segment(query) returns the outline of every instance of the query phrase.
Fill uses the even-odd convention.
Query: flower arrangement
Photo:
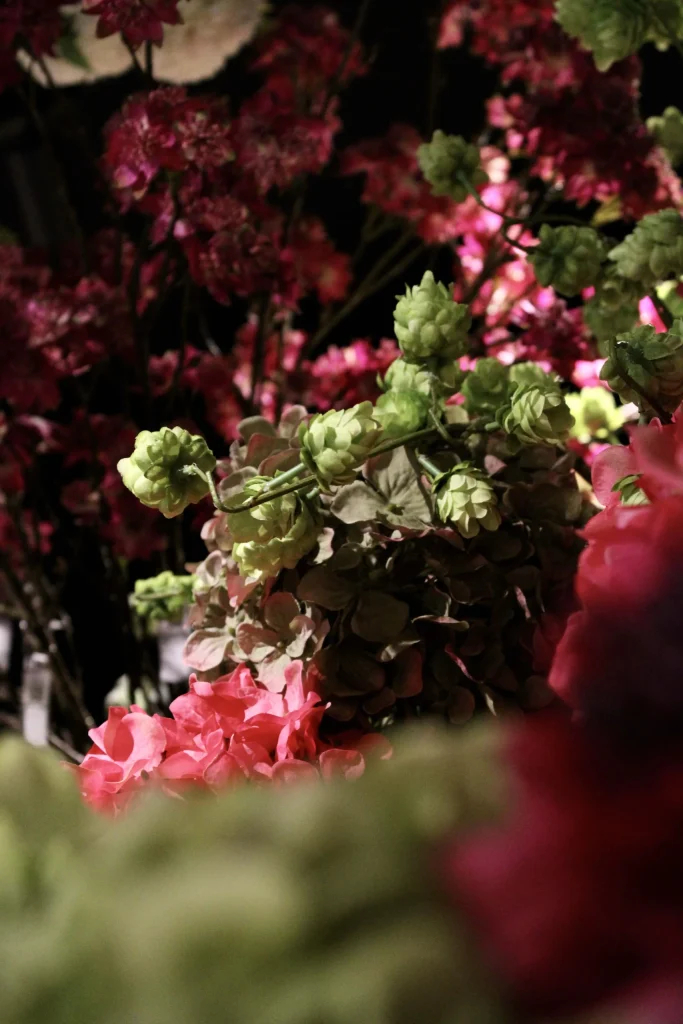
[[[68,243],[43,253],[9,236],[0,247],[0,314],[8,358],[0,367],[0,579],[3,613],[16,623],[17,643],[0,701],[0,723],[70,758],[70,770],[15,740],[0,743],[0,955],[9,972],[3,1008],[8,1023],[169,1019],[259,1021],[477,1022],[673,1024],[683,1018],[683,917],[678,884],[682,831],[679,517],[683,512],[683,198],[675,169],[683,153],[680,111],[671,106],[644,121],[639,106],[642,45],[683,50],[683,5],[677,0],[452,0],[427,21],[434,65],[428,125],[395,124],[379,138],[344,138],[344,90],[373,88],[366,0],[352,25],[328,8],[279,7],[240,56],[250,81],[244,92],[169,84],[158,49],[183,26],[184,0],[85,0],[75,12],[48,0],[26,0],[0,16],[0,86],[16,92],[46,144]],[[75,60],[74,24],[117,44],[134,83],[102,126],[97,229],[85,226],[49,120],[60,59]],[[479,137],[452,132],[439,98],[442,62],[463,46],[500,76]],[[360,209],[356,252],[335,236],[315,189],[325,180],[339,203],[351,188]],[[100,595],[113,658],[88,661],[86,594]],[[167,635],[182,636],[189,681],[164,678],[159,646]],[[383,328],[360,339],[349,327],[374,298]],[[66,97],[63,118],[84,155],[89,141]],[[239,5],[236,50],[256,26]]]

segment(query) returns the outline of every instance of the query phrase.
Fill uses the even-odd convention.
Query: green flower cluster
[[[302,461],[317,477],[323,485],[348,483],[354,480],[358,469],[369,457],[382,432],[378,421],[374,418],[372,402],[366,401],[345,410],[330,410],[323,414],[317,414],[307,423],[302,423],[299,429]]]
[[[284,568],[294,568],[299,560],[315,546],[319,532],[319,526],[309,504],[294,492],[283,496],[270,498],[253,508],[228,514],[227,519],[229,530],[233,540],[232,554],[243,576],[260,580],[276,576]],[[271,482],[270,478],[256,476],[248,480],[243,491],[235,499],[235,504],[244,504],[261,495],[264,485]]]
[[[539,229],[540,244],[534,249],[530,258],[538,281],[544,287],[551,286],[564,295],[571,296],[579,294],[582,290],[595,284],[600,274],[600,268],[605,256],[604,245],[599,235],[593,228],[571,225],[554,228],[546,224]]]
[[[556,17],[568,34],[579,38],[582,44],[592,51],[597,68],[604,71],[613,63],[634,54],[648,39],[666,43],[680,35],[682,14],[679,0],[556,0]]]
[[[438,129],[433,135],[431,142],[420,146],[417,153],[419,165],[425,178],[432,187],[432,193],[436,196],[447,196],[460,204],[469,194],[468,184],[473,189],[488,183],[488,176],[481,166],[479,149],[459,136],[448,135]]]
[[[86,816],[97,837],[88,835],[75,783],[56,761],[18,743],[0,746],[0,957],[3,967],[2,1024],[100,1024],[184,1022],[247,1024],[416,1024],[451,1024],[454,1020],[507,1024],[511,1021],[455,903],[446,899],[431,864],[434,846],[462,830],[491,823],[504,800],[496,734],[475,729],[455,736],[428,729],[396,744],[395,758],[369,769],[358,781],[305,782],[283,787],[235,787],[208,799],[189,793],[183,801],[152,794],[120,822]]]
[[[670,208],[643,217],[629,236],[609,252],[609,259],[615,262],[618,274],[641,285],[646,291],[659,282],[683,275],[683,218],[677,210]]]
[[[649,130],[655,137],[658,143],[666,152],[673,166],[677,166],[683,162],[683,114],[676,106],[668,106],[661,116],[649,118],[646,123]]]
[[[129,599],[139,617],[150,623],[163,621],[176,622],[181,619],[186,608],[192,599],[195,577],[191,575],[176,575],[167,570],[151,578],[136,580],[133,593]]]
[[[623,400],[636,403],[641,410],[653,415],[659,408],[672,414],[683,400],[683,318],[675,321],[671,329],[664,333],[659,333],[650,325],[642,325],[629,332],[618,334],[601,372],[601,377]]]
[[[433,359],[448,362],[465,355],[467,351],[467,336],[471,323],[471,317],[468,307],[454,301],[450,292],[442,283],[437,283],[432,272],[427,270],[420,284],[412,287],[407,286],[405,296],[397,296],[398,302],[394,313],[395,333],[404,357],[409,362],[421,364]]]
[[[209,493],[209,486],[197,469],[204,473],[210,473],[215,469],[216,459],[201,436],[191,434],[183,428],[177,426],[172,428],[164,427],[154,433],[144,429],[137,435],[132,455],[119,461],[117,467],[125,485],[141,502],[149,507],[156,508],[167,518],[178,516],[190,504],[198,502]]]
[[[477,536],[482,528],[489,531],[496,531],[501,523],[501,516],[497,506],[498,502],[493,488],[484,474],[478,471],[470,463],[462,463],[454,468],[446,477],[437,483],[437,507],[439,515],[444,522],[450,521],[462,536],[467,539]]]

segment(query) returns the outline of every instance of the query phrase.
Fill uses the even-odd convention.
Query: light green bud
[[[645,292],[659,282],[683,275],[683,219],[676,209],[667,209],[643,217],[634,230],[623,242],[610,251],[609,259],[615,262],[618,274],[641,285]]]
[[[619,492],[620,496],[621,504],[628,506],[636,506],[649,504],[649,500],[639,484],[640,474],[632,474],[622,478],[615,483],[612,489],[613,492]]]
[[[419,286],[406,287],[406,294],[399,298],[394,315],[396,336],[405,359],[410,362],[423,363],[434,358],[446,361],[459,358],[467,352],[467,333],[471,324],[471,316],[467,307],[454,301],[450,292],[442,283],[437,283],[431,271],[426,271]]]
[[[497,411],[507,400],[510,388],[509,375],[509,369],[496,358],[480,358],[474,368],[467,376],[462,386],[462,392],[465,397],[465,405],[468,412],[474,415],[495,415]]]
[[[618,275],[615,265],[609,265],[596,285],[595,294],[583,307],[583,320],[599,343],[604,342],[612,338],[618,333],[630,330],[639,320],[639,300],[642,296],[642,286]]]
[[[417,153],[419,165],[425,178],[432,187],[432,193],[436,196],[448,196],[459,204],[468,196],[469,191],[464,182],[475,188],[486,184],[489,179],[481,166],[479,150],[460,136],[448,135],[438,129],[433,135],[431,142],[420,146]]]
[[[432,396],[436,380],[435,375],[427,368],[418,364],[408,362],[402,358],[398,358],[387,369],[384,379],[384,389],[396,392],[417,392],[426,397]]]
[[[658,143],[666,152],[672,165],[676,166],[683,162],[683,114],[676,106],[668,106],[660,117],[650,117],[646,123],[649,130],[655,137]]]
[[[421,429],[426,424],[430,406],[430,399],[417,391],[397,391],[391,390],[380,397],[375,405],[374,416],[381,426],[385,439],[397,438]]]
[[[493,489],[486,477],[467,463],[462,463],[454,468],[438,486],[437,507],[439,515],[444,522],[452,522],[463,537],[471,538],[479,534],[481,528],[491,531],[497,530],[501,522],[501,516],[497,506],[497,498]]]
[[[295,492],[279,497],[274,497],[248,510],[228,514],[227,521],[233,540],[232,554],[243,576],[261,580],[278,575],[283,568],[293,568],[316,544],[319,532],[319,526],[308,504],[300,499]],[[271,481],[267,478],[257,476],[248,480],[243,491],[236,497],[235,502],[243,504],[260,495],[265,484]]]
[[[144,430],[137,435],[132,455],[119,461],[117,467],[125,485],[147,507],[157,508],[167,519],[179,515],[190,504],[200,501],[209,491],[207,483],[200,475],[193,471],[193,466],[206,473],[213,472],[217,461],[202,436],[190,434],[183,428],[177,426],[172,428],[165,427],[153,432]]]
[[[593,285],[599,277],[601,264],[605,256],[603,242],[594,228],[571,225],[554,228],[546,224],[541,227],[539,235],[540,243],[533,251],[530,257],[538,281],[543,287],[551,286],[563,295],[572,296]]]
[[[562,393],[554,378],[545,374],[545,381],[539,381],[514,385],[508,402],[498,413],[497,418],[499,425],[522,444],[529,445],[541,443],[552,445],[564,444],[567,440],[573,423],[573,418]]]
[[[601,377],[625,402],[635,402],[642,411],[653,414],[659,407],[672,414],[683,400],[683,320],[676,320],[670,330],[660,334],[650,325],[642,325],[629,332],[617,335],[615,343],[601,371]]]
[[[131,598],[131,603],[140,617],[150,622],[168,621],[173,622],[181,619],[185,609],[192,600],[195,577],[191,575],[175,575],[167,570],[151,578],[136,580]]]
[[[373,414],[372,402],[366,401],[346,410],[333,410],[314,416],[309,423],[302,423],[299,429],[302,460],[324,485],[348,483],[354,480],[358,469],[369,457],[381,434],[381,429]]]

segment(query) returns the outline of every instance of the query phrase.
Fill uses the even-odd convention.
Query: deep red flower
[[[175,25],[183,21],[178,8],[178,0],[83,0],[83,9],[85,13],[99,16],[97,28],[97,36],[104,37],[120,32],[134,48],[147,40],[160,45],[163,39],[163,24]]]
[[[124,209],[143,199],[159,176],[173,172],[207,172],[225,166],[233,157],[227,110],[224,100],[210,96],[188,97],[186,90],[180,87],[168,87],[132,97],[110,121],[105,131],[106,147],[104,158],[105,171]]]
[[[595,734],[562,719],[521,724],[511,736],[508,759],[511,788],[505,821],[459,844],[451,851],[447,868],[458,902],[469,910],[489,957],[516,1003],[526,1012],[545,1019],[614,1004],[650,1006],[652,1016],[628,1017],[652,1024],[673,1024],[681,1014],[670,1016],[673,993],[669,986],[669,1010],[664,1015],[666,983],[678,983],[678,1011],[683,957],[683,890],[679,883],[683,843],[683,759],[680,752],[644,759],[628,757]]]
[[[60,10],[63,0],[11,0],[0,5],[0,50],[9,50],[19,42],[27,44],[34,57],[49,53],[61,34],[63,25]],[[4,81],[0,74],[0,85]]]

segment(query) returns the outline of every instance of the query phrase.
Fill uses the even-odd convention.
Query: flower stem
[[[296,476],[305,468],[302,462],[298,462],[297,465],[282,473],[274,477],[264,485],[263,492],[270,491],[278,487],[295,479]]]

